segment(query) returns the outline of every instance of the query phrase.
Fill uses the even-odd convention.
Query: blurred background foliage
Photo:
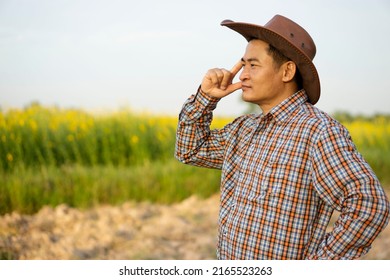
[[[64,202],[73,207],[85,208],[104,203],[117,204],[128,200],[173,203],[195,194],[201,197],[207,197],[219,190],[219,181],[220,171],[183,165],[174,158],[175,134],[177,123],[177,117],[135,113],[129,110],[104,113],[90,113],[77,109],[62,109],[55,107],[46,107],[34,103],[23,109],[0,110],[0,214],[16,211],[23,213],[35,213],[44,205],[55,206]],[[333,116],[347,127],[357,147],[372,167],[384,186],[390,184],[390,115],[356,116],[343,112],[337,112]],[[219,128],[231,121],[231,118],[214,118],[212,128]]]

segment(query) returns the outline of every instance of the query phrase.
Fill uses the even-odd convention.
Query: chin
[[[251,98],[250,94],[248,92],[244,92],[243,90],[241,97],[243,101],[253,103],[256,101],[252,98]]]

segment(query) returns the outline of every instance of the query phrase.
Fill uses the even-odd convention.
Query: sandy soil
[[[144,203],[126,203],[120,206],[101,206],[93,209],[82,211],[62,205],[55,208],[45,207],[36,214],[31,216],[14,213],[0,217],[0,258],[5,259],[169,259],[215,259],[215,251],[218,209],[218,195],[205,200],[192,197],[178,204],[169,206]],[[390,259],[390,225],[380,235],[374,243],[370,252],[363,259]]]

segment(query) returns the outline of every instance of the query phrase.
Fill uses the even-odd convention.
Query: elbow
[[[176,141],[175,148],[174,156],[176,159],[182,163],[191,165],[193,163],[195,155],[197,154],[198,150],[187,146],[188,145],[183,145],[180,141]]]
[[[182,151],[176,147],[175,151],[174,156],[179,162],[186,164],[191,164],[192,160],[191,159],[191,155]]]
[[[191,155],[187,154],[176,153],[175,151],[175,155],[174,155],[176,159],[180,162],[184,164],[191,165],[196,165],[196,163]]]
[[[386,196],[382,199],[381,199],[378,201],[375,213],[375,218],[373,219],[377,221],[377,223],[379,231],[383,230],[387,225],[389,223],[390,217],[390,206],[389,201]]]
[[[174,157],[180,162],[186,164],[188,163],[188,160],[183,156],[179,153],[177,152],[175,152]]]
[[[388,223],[389,223],[390,217],[390,204],[388,199],[386,198],[385,197],[384,204],[385,206],[383,212],[383,218],[385,222],[384,221],[384,226],[385,228]]]

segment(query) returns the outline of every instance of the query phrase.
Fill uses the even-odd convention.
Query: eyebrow
[[[256,58],[250,58],[246,60],[243,58],[241,58],[241,61],[245,63],[248,62],[256,62],[260,63],[260,61]]]

